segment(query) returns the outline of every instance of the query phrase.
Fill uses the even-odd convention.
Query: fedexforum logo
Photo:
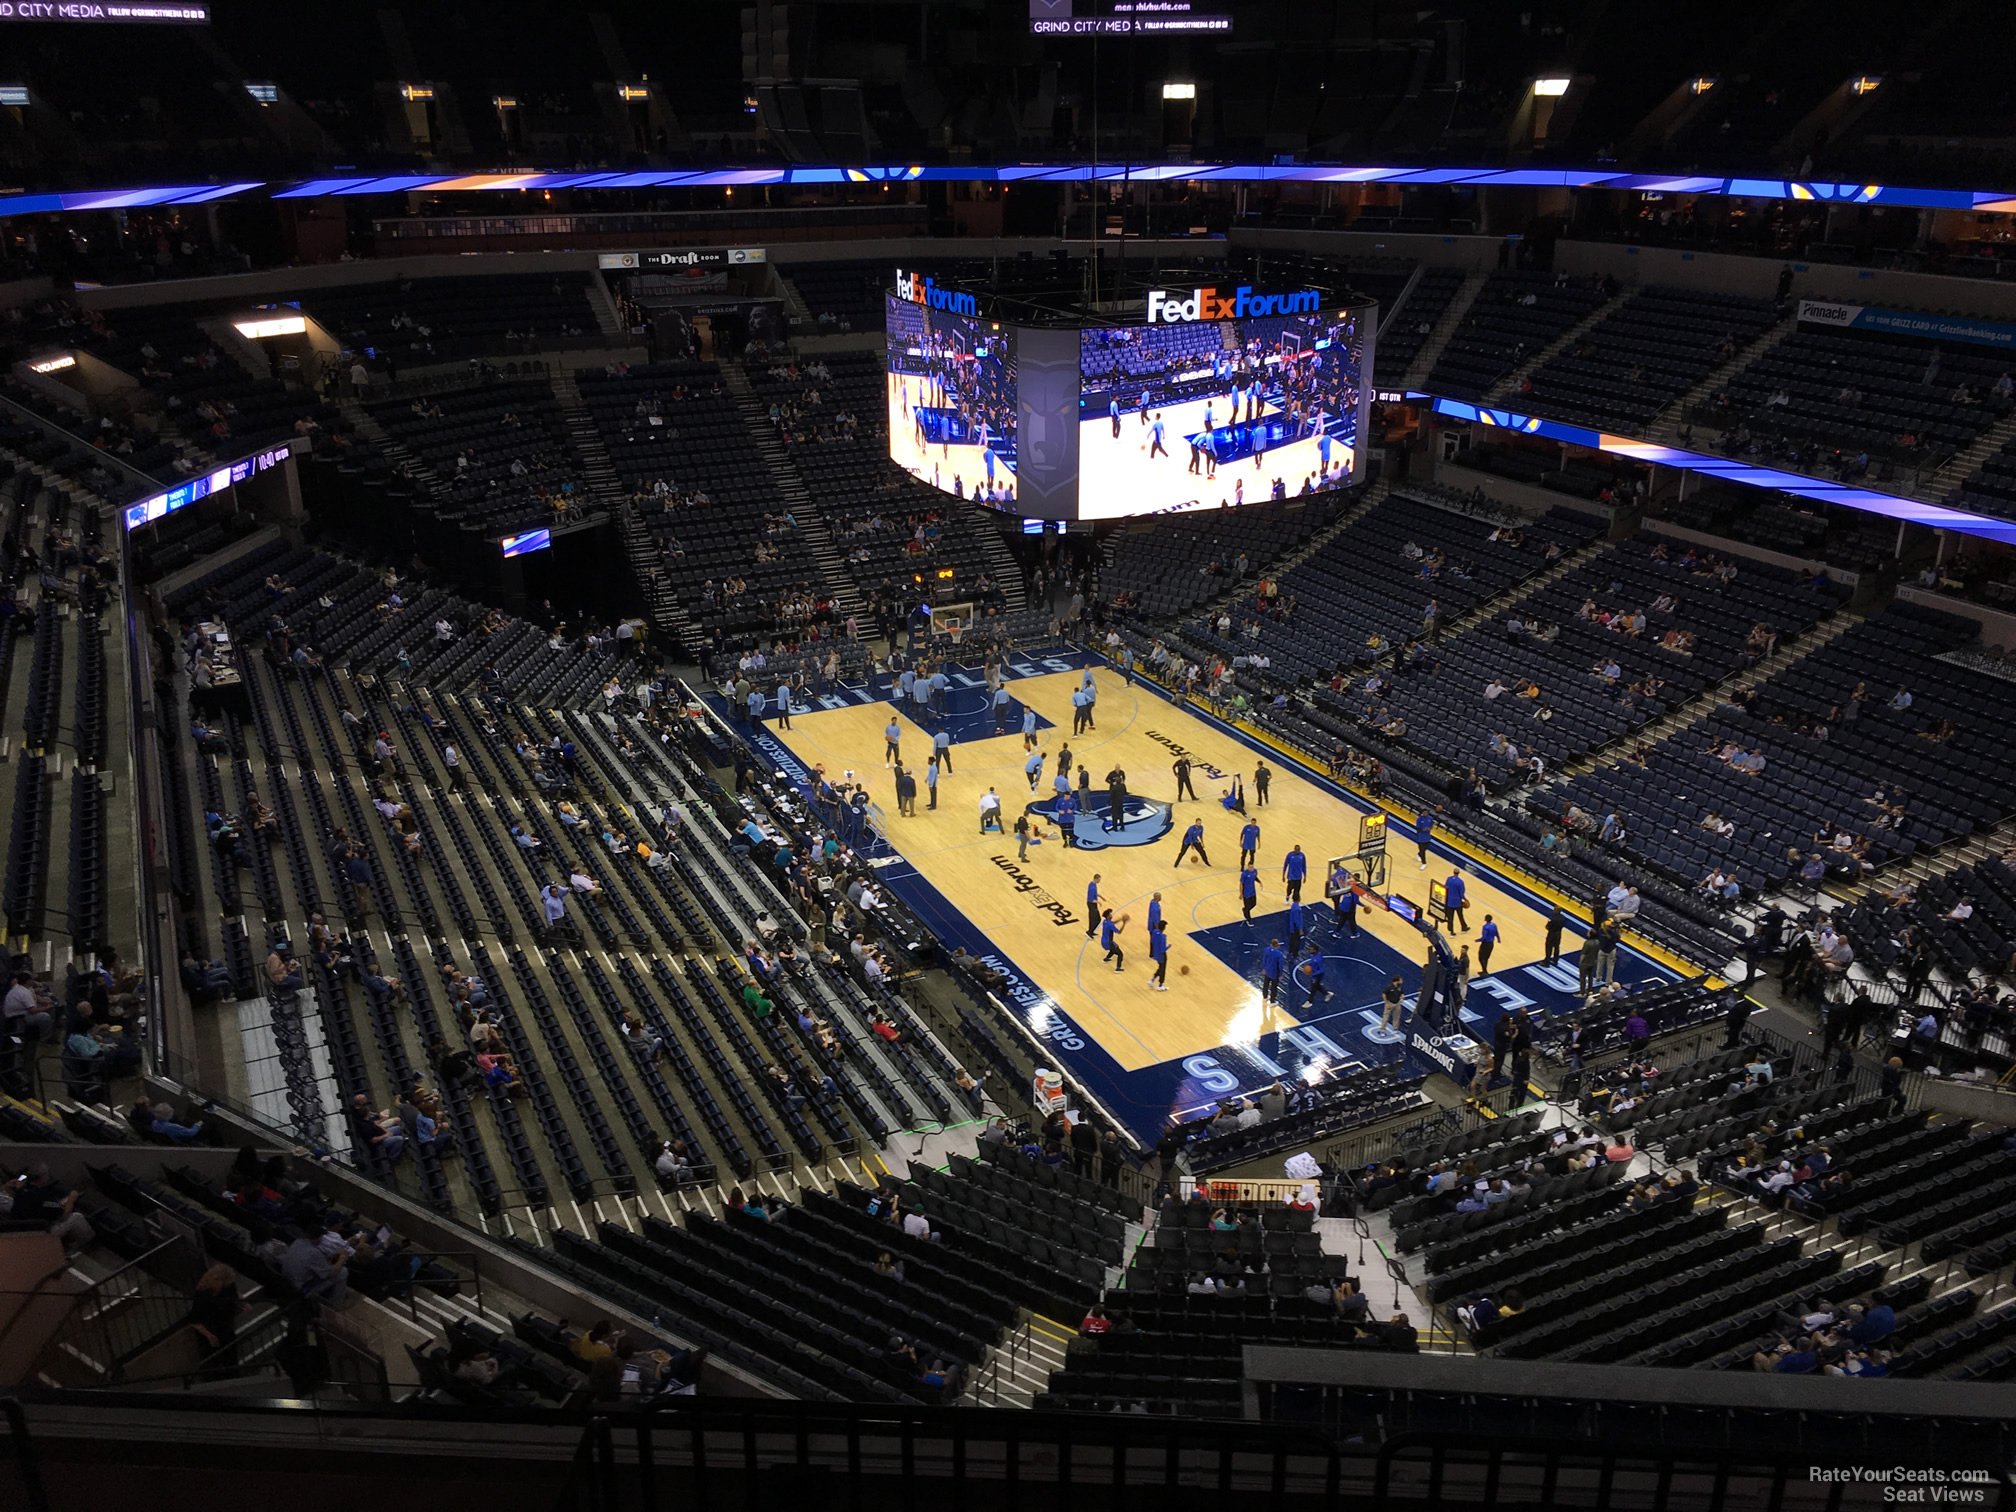
[[[1016,891],[1029,896],[1032,903],[1038,910],[1050,916],[1054,924],[1061,927],[1079,923],[1076,915],[1064,904],[1054,898],[1039,882],[1006,856],[996,855],[989,858],[994,865],[1010,878]]]
[[[897,297],[927,308],[957,315],[978,316],[977,300],[974,294],[943,289],[927,276],[905,272],[899,268],[896,272],[895,291]]]
[[[1145,731],[1147,738],[1163,746],[1175,756],[1188,758],[1195,770],[1214,780],[1225,780],[1227,773],[1208,762],[1161,732],[1151,729]]]
[[[1321,291],[1309,289],[1287,293],[1257,293],[1247,285],[1233,290],[1198,288],[1186,296],[1157,289],[1148,292],[1147,323],[1177,323],[1316,313],[1321,306]]]

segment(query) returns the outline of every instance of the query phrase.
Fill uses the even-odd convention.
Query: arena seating
[[[1519,545],[1494,520],[1455,513],[1442,495],[1406,489],[1393,492],[1279,580],[1277,600],[1294,600],[1293,618],[1286,625],[1268,624],[1259,603],[1237,605],[1230,636],[1206,626],[1187,630],[1191,638],[1227,659],[1258,648],[1271,659],[1270,676],[1279,681],[1332,677],[1339,669],[1372,664],[1390,647],[1421,631],[1425,606],[1433,599],[1440,605],[1442,625],[1544,568],[1550,543],[1560,553],[1586,541],[1594,530],[1587,517],[1559,515],[1521,527]],[[1404,588],[1395,581],[1404,575],[1414,581]]]
[[[416,1067],[440,1063],[454,1034],[435,993],[449,965],[479,978],[516,1069],[516,1088],[488,1093],[444,1084],[460,1168],[444,1175],[433,1151],[417,1152],[421,1179],[435,1201],[454,1203],[458,1176],[479,1208],[495,1210],[505,1167],[525,1191],[629,1189],[668,1135],[686,1141],[691,1166],[751,1173],[753,1156],[818,1155],[826,1141],[945,1115],[950,1065],[888,1052],[867,1031],[868,998],[846,977],[821,971],[774,990],[834,1023],[850,1048],[844,1064],[774,1024],[745,1031],[724,999],[740,992],[740,969],[726,991],[713,973],[666,961],[533,959],[508,942],[540,925],[538,883],[571,868],[599,880],[601,893],[573,898],[573,918],[606,947],[760,938],[759,914],[784,905],[749,862],[733,855],[718,819],[703,816],[698,777],[681,750],[596,714],[561,720],[536,705],[590,699],[614,664],[578,649],[554,654],[541,635],[513,622],[484,635],[471,607],[434,592],[393,613],[371,607],[383,584],[337,560],[273,546],[191,586],[177,601],[250,627],[273,602],[264,581],[275,572],[303,599],[320,600],[312,643],[327,665],[300,682],[252,659],[253,722],[228,719],[231,749],[241,754],[239,795],[250,800],[250,771],[261,766],[287,867],[283,876],[255,843],[245,855],[269,930],[319,911],[359,918],[337,863],[325,884],[312,859],[341,828],[371,856],[366,904],[395,930],[415,921],[434,936],[451,916],[467,936],[491,928],[508,947],[502,958],[483,945],[425,961],[395,933],[397,959],[376,963],[354,931],[357,971],[316,975],[314,1019],[330,1044],[334,1085],[320,1107],[406,1086]],[[681,835],[688,869],[682,877],[633,857],[621,814],[645,792],[681,795],[695,816]],[[338,733],[340,712],[361,708],[394,737],[400,764],[376,771],[375,794],[393,793],[413,816],[415,844],[366,810],[351,772],[370,766],[369,738]],[[426,626],[445,614],[462,629],[450,643],[414,636],[401,694],[391,698],[371,679],[401,672],[392,659],[403,616]],[[438,743],[454,738],[469,776],[493,797],[494,811],[478,811],[447,797]],[[653,1054],[615,1050],[626,1008],[637,1015]],[[529,765],[519,751],[573,740],[573,763]],[[195,763],[206,805],[227,806],[210,756]],[[299,751],[322,777],[293,788],[280,759]],[[234,855],[212,851],[219,888],[240,888]],[[471,686],[478,677],[520,689],[524,706]],[[545,841],[543,856],[513,844],[512,823]],[[553,815],[564,795],[581,821],[575,829]],[[377,1043],[381,1075],[373,1076],[362,1048]]]
[[[1493,274],[1481,288],[1423,384],[1431,393],[1477,400],[1525,362],[1603,306],[1609,297],[1601,287],[1541,272],[1507,271]]]
[[[1533,390],[1521,403],[1554,419],[1640,434],[1655,416],[1768,330],[1776,317],[1769,300],[1652,285],[1631,295],[1579,339],[1572,350],[1559,353],[1531,374]]]
[[[500,534],[553,521],[560,500],[577,516],[591,508],[580,459],[574,454],[554,393],[542,379],[505,380],[432,395],[423,400],[385,402],[371,407],[371,414],[394,442],[412,452],[428,475],[420,507],[470,528]]]
[[[1464,276],[1460,269],[1425,267],[1394,319],[1383,318],[1378,330],[1374,359],[1374,377],[1380,387],[1398,387],[1403,384],[1416,359],[1432,332],[1464,285]]]
[[[1571,801],[1598,815],[1614,808],[1628,820],[1644,858],[1682,881],[1695,882],[1712,866],[1732,867],[1750,889],[1783,884],[1816,849],[1838,871],[1858,874],[2000,821],[2016,799],[2016,779],[1996,711],[2007,697],[1998,679],[1936,659],[1974,639],[1973,622],[1897,604],[1765,682],[1748,709],[1721,704],[1706,723],[1679,731],[1650,747],[1643,764],[1602,767],[1572,781],[1548,807]],[[1717,754],[1730,745],[1765,756],[1766,768],[1755,776],[1738,773]],[[1858,865],[1814,837],[1844,831],[1869,843]],[[1870,801],[1877,791],[1899,792],[1906,816],[1892,828]],[[1716,838],[1701,827],[1709,811],[1736,822],[1735,835]],[[1914,701],[1908,710],[1890,707],[1898,688],[1910,690]]]
[[[1989,456],[1941,501],[1948,506],[1997,518],[2016,518],[2016,442],[2011,442]]]
[[[1795,462],[1808,471],[1854,472],[1858,452],[1928,471],[1965,447],[2011,408],[2011,397],[1995,389],[2008,367],[2007,358],[1981,346],[1854,330],[1802,327],[1731,378],[1725,391],[1689,417],[1724,432],[1723,445],[1740,456],[1761,455]]]
[[[884,362],[874,353],[837,353],[818,358],[819,373],[806,374],[801,367],[748,368],[751,385],[765,404],[796,409],[795,418],[781,414],[773,429],[816,507],[824,514],[849,580],[868,597],[901,600],[924,563],[935,573],[951,570],[950,588],[940,589],[944,602],[967,596],[1000,608],[1019,602],[1020,581],[997,581],[997,574],[1014,563],[999,547],[995,521],[979,511],[948,504],[943,494],[894,473],[889,464]]]
[[[374,350],[380,358],[407,367],[513,354],[564,343],[565,338],[600,335],[588,294],[588,275],[572,273],[401,279],[396,282],[335,286],[305,290],[299,299],[303,310],[353,350]]]
[[[1312,500],[1263,501],[1235,511],[1207,511],[1157,518],[1153,525],[1120,530],[1114,537],[1102,581],[1112,602],[1146,616],[1181,615],[1237,586],[1237,562],[1243,554],[1251,571],[1298,548],[1321,526],[1335,499],[1326,496]]]
[[[816,565],[805,558],[802,523],[780,499],[754,440],[712,363],[674,361],[605,374],[584,373],[578,380],[584,403],[621,480],[659,544],[666,577],[689,615],[704,627],[738,635],[778,624],[797,629],[825,616],[829,602]]]
[[[1710,482],[1681,498],[1677,492],[1649,501],[1646,514],[1691,529],[1860,573],[1882,569],[1895,551],[1895,531],[1887,520],[1858,512],[1772,495],[1738,485]]]

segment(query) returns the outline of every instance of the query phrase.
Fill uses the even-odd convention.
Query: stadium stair
[[[1501,404],[1517,401],[1519,383],[1562,354],[1573,350],[1585,335],[1617,312],[1620,301],[1612,298],[1598,305],[1586,316],[1552,342],[1531,354],[1494,386],[1486,396],[1487,402]],[[1538,398],[1544,403],[1544,394]]]
[[[1482,601],[1465,614],[1453,620],[1441,634],[1446,642],[1487,620],[1505,618],[1510,609],[1537,596],[1554,583],[1580,568],[1609,547],[1612,543],[1600,536],[1583,545],[1567,552],[1557,562],[1517,584],[1510,593]],[[1396,651],[1381,659],[1381,664],[1388,664],[1400,653]]]
[[[797,518],[800,537],[816,563],[840,616],[865,614],[866,607],[821,510],[805,484],[790,451],[777,436],[764,402],[756,393],[742,364],[731,362],[721,364],[722,383],[742,415],[746,427],[777,488],[777,500]]]
[[[1735,376],[1753,363],[1760,361],[1782,342],[1798,330],[1797,320],[1787,319],[1782,321],[1759,341],[1739,351],[1735,356],[1706,375],[1692,388],[1659,413],[1646,428],[1647,439],[1674,444],[1688,414],[1730,383]]]
[[[1004,597],[1007,612],[1016,613],[1031,607],[1027,582],[1023,568],[1010,551],[1001,528],[984,528],[980,533],[982,547],[986,557],[989,575]]]
[[[360,435],[381,451],[388,461],[407,469],[417,481],[432,486],[440,484],[439,476],[428,463],[391,435],[357,399],[345,397],[336,402],[336,407]]]
[[[1204,604],[1185,613],[1187,619],[1208,618],[1251,598],[1254,584],[1262,576],[1281,578],[1320,552],[1347,529],[1377,508],[1392,491],[1391,485],[1383,477],[1372,483],[1335,519],[1317,531],[1301,546],[1272,562],[1253,564],[1246,579]],[[1111,564],[1117,538],[1109,540],[1105,548],[1107,564]]]
[[[1456,330],[1467,314],[1477,294],[1491,275],[1484,271],[1473,271],[1465,275],[1464,281],[1433,328],[1421,349],[1417,352],[1401,387],[1410,388],[1418,386],[1433,369]]]
[[[1634,733],[1629,741],[1617,742],[1569,762],[1551,777],[1546,786],[1560,785],[1592,769],[1615,765],[1630,748],[1653,744],[1706,718],[1736,693],[1759,684],[1820,649],[1862,621],[1858,615],[1842,613],[1824,621],[1804,635],[1787,640],[1773,653],[1727,682],[1707,689],[1702,695]]]
[[[633,503],[625,499],[617,506],[616,517],[626,554],[642,587],[653,628],[669,636],[687,655],[699,655],[707,639],[687,613],[662,571],[652,571],[663,562],[658,544]]]
[[[2012,410],[1936,471],[1921,491],[1928,499],[1943,500],[1965,482],[1988,460],[2016,440],[2016,410]]]
[[[1405,312],[1408,300],[1420,283],[1426,264],[1417,262],[1412,266],[1406,281],[1399,292],[1380,313],[1379,329],[1383,331],[1389,326],[1394,325]]]
[[[596,319],[598,329],[605,338],[617,340],[629,335],[622,323],[604,277],[598,269],[587,280],[587,299]]]
[[[1067,1367],[1067,1348],[1076,1335],[1071,1326],[1023,1308],[1007,1337],[990,1348],[984,1358],[975,1364],[957,1406],[1031,1408],[1037,1394],[1047,1390],[1052,1373]]]
[[[600,433],[586,408],[573,370],[556,364],[550,374],[549,383],[558,402],[567,431],[577,454],[581,459],[586,480],[595,494],[613,505],[618,502],[623,492],[614,464]]]

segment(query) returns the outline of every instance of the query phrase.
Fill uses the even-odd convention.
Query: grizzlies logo
[[[1169,835],[1173,828],[1173,805],[1128,793],[1119,825],[1111,823],[1110,798],[1104,791],[1093,791],[1080,803],[1074,797],[1076,812],[1072,824],[1073,845],[1078,849],[1093,850],[1116,846],[1137,846],[1151,844]],[[1057,800],[1053,798],[1026,805],[1028,812],[1055,825]]]

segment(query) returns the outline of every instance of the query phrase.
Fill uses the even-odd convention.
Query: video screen
[[[1078,518],[1099,519],[1233,506],[1349,486],[1358,474],[1366,311],[1352,311],[1088,329],[1081,333]]]
[[[954,496],[992,505],[1011,505],[1016,497],[1017,384],[1011,333],[975,317],[951,314],[889,295],[886,302],[888,435],[891,459],[923,483]]]

